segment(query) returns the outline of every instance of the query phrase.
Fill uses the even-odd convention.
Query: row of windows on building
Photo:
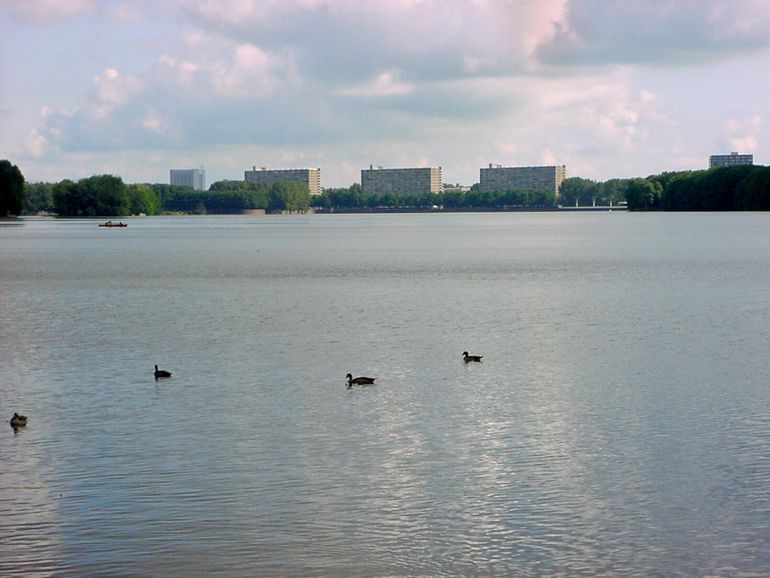
[[[441,167],[397,168],[388,169],[371,165],[361,171],[361,191],[366,194],[406,193],[438,193],[444,190]],[[562,182],[566,177],[566,167],[562,165],[517,167],[505,167],[489,163],[489,167],[480,169],[480,192],[502,192],[511,190],[552,191],[557,194]],[[304,183],[308,185],[310,193],[316,195],[322,192],[319,168],[289,169],[269,169],[255,166],[252,170],[244,172],[244,181],[265,184],[287,181]],[[171,169],[170,174],[171,185],[188,186],[200,190],[205,189],[205,169]],[[753,165],[753,155],[733,152],[728,155],[712,155],[709,159],[709,167],[744,165]]]

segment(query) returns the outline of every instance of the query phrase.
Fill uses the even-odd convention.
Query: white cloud
[[[24,147],[27,153],[31,156],[38,159],[42,158],[46,152],[46,144],[47,146],[46,138],[39,133],[38,129],[33,128],[24,140]]]
[[[183,44],[178,50],[187,56],[181,58],[170,54],[163,54],[158,60],[160,81],[167,85],[170,76],[186,86],[186,90],[204,89],[226,96],[238,98],[262,98],[288,86],[292,87],[297,84],[298,80],[291,58],[265,50],[255,44],[247,42],[236,42],[214,36],[207,36],[201,33],[187,35]]]
[[[162,133],[166,123],[164,119],[153,106],[147,112],[143,119],[141,124],[146,129],[158,133]]]
[[[758,115],[754,115],[744,118],[730,118],[725,124],[725,132],[724,139],[729,145],[730,150],[749,153],[757,150],[762,132],[763,118]]]
[[[371,70],[400,70],[405,80],[423,79],[444,80],[472,75],[484,75],[527,70],[535,47],[554,36],[554,24],[565,17],[567,0],[540,0],[536,2],[512,2],[508,0],[431,0],[411,1],[403,0],[378,3],[363,3],[357,0],[313,1],[290,0],[257,2],[190,0],[180,4],[188,15],[201,28],[214,30],[234,40],[251,42],[273,52],[293,54],[304,73],[319,83],[342,81],[347,84],[361,83],[371,76]]]
[[[109,68],[104,70],[102,74],[93,78],[95,90],[95,97],[91,104],[91,110],[95,119],[102,120],[108,116],[115,108],[126,104],[134,98],[144,90],[144,83],[140,78],[131,75],[123,77],[115,68]]]
[[[368,82],[339,90],[338,94],[346,96],[355,96],[367,98],[372,98],[407,95],[414,91],[414,85],[404,82],[398,80],[399,73],[395,70],[389,70],[377,75],[373,79]]]
[[[642,101],[645,102],[651,102],[655,100],[656,100],[657,96],[656,94],[650,91],[646,90],[642,90],[639,95]]]
[[[99,9],[99,0],[0,0],[0,9],[5,9],[14,17],[24,21],[45,24],[52,24],[73,18],[93,13]]]

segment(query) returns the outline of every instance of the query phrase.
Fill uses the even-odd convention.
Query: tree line
[[[312,196],[311,205],[317,209],[341,210],[413,209],[422,210],[441,207],[445,209],[456,210],[510,209],[529,207],[547,208],[556,206],[556,194],[551,191],[529,191],[513,190],[502,192],[481,192],[477,183],[467,192],[456,191],[435,193],[395,193],[369,194],[363,193],[360,184],[356,183],[347,188],[334,188],[326,189],[319,195]]]
[[[305,211],[309,206],[309,190],[307,184],[292,182],[284,182],[272,184],[256,184],[243,181],[220,181],[212,184],[208,191],[202,191],[183,186],[160,184],[125,184],[120,177],[109,175],[98,175],[76,181],[66,180],[56,183],[24,183],[23,210],[13,214],[53,213],[64,216],[123,216],[143,214],[150,215],[172,212],[195,214],[230,214],[256,209],[263,209],[267,211]]]
[[[206,191],[166,184],[125,184],[119,176],[98,175],[76,181],[64,180],[57,183],[27,183],[20,170],[8,160],[0,160],[0,216],[46,212],[67,216],[125,216],[133,214],[155,215],[165,212],[196,213],[238,213],[253,209],[272,211],[304,211],[311,207],[330,210],[375,210],[383,208],[428,210],[435,207],[453,210],[514,210],[520,208],[544,208],[576,205],[615,205],[625,201],[631,210],[701,211],[770,210],[770,167],[757,165],[724,167],[695,171],[667,172],[642,178],[616,179],[600,182],[574,177],[563,180],[557,200],[554,192],[513,190],[489,193],[480,191],[478,182],[466,192],[364,194],[358,182],[347,188],[331,188],[311,197],[306,184],[294,182],[260,184],[230,180],[217,181]]]
[[[625,201],[630,210],[697,211],[745,211],[770,210],[770,166],[744,165],[742,166],[716,167],[705,170],[665,172],[643,178],[623,179],[612,179],[602,183],[577,177],[565,179],[560,187],[559,202],[562,206],[575,205],[612,205]]]
[[[676,172],[667,172],[630,181],[627,190],[628,208],[634,210],[695,211],[759,211],[770,210],[770,166],[746,165],[744,166],[716,167],[707,170]]]

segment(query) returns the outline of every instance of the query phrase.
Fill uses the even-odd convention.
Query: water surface
[[[641,214],[617,213],[548,213],[136,218],[124,229],[105,230],[92,220],[30,219],[0,229],[0,409],[8,419],[15,410],[30,416],[28,428],[0,435],[0,576],[114,575],[119,576],[237,575],[248,576],[556,575],[714,576],[767,575],[770,567],[770,362],[766,353],[770,323],[770,214]],[[377,386],[347,390],[343,377],[348,373],[377,376]],[[175,373],[170,380],[153,380],[154,363]],[[482,364],[463,364],[463,350],[485,355]]]

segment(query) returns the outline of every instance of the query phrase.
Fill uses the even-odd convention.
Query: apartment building
[[[201,168],[199,169],[170,169],[170,184],[174,185],[191,187],[197,190],[206,190],[205,174],[205,170]]]
[[[728,166],[745,165],[753,165],[753,154],[740,154],[737,152],[732,152],[728,155],[724,154],[720,155],[711,155],[709,158],[709,168]]]
[[[552,191],[557,195],[562,182],[566,177],[566,169],[565,165],[547,166],[513,167],[505,167],[490,163],[488,168],[480,168],[480,180],[479,187],[481,192],[505,192],[511,190],[525,190],[532,191],[537,190]]]
[[[318,195],[322,192],[320,176],[320,168],[275,169],[268,169],[265,167],[258,168],[254,165],[253,170],[244,172],[244,181],[260,184],[272,184],[280,182],[301,182],[307,184],[311,195]]]
[[[442,167],[402,168],[387,169],[370,165],[370,168],[361,170],[361,182],[362,192],[368,195],[390,193],[419,194],[424,193],[442,193]]]

